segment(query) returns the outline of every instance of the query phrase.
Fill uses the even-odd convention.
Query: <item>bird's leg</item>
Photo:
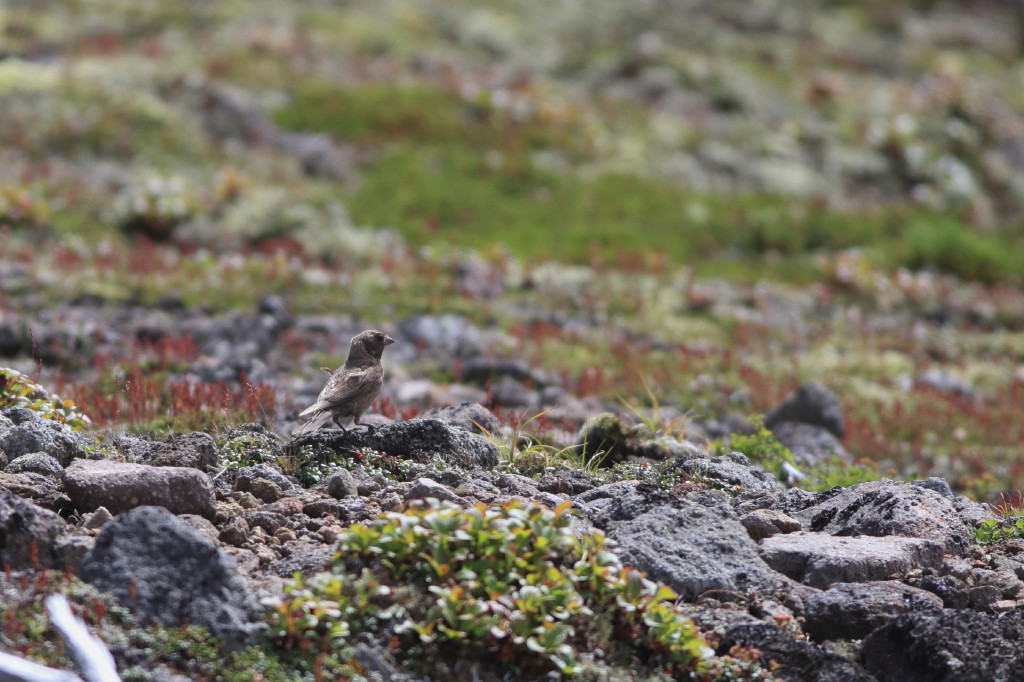
[[[332,419],[336,425],[343,433],[347,435],[348,431],[343,425],[341,419],[338,415],[334,415]]]
[[[354,425],[364,426],[367,431],[367,435],[372,436],[375,432],[375,427],[370,424],[361,424],[359,420],[359,415],[354,417],[353,424]]]

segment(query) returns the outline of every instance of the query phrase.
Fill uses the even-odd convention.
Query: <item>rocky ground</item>
[[[17,575],[42,568],[67,570],[129,610],[140,623],[204,625],[224,646],[238,648],[267,636],[265,610],[296,571],[309,578],[330,570],[338,538],[344,529],[413,503],[498,506],[516,500],[553,509],[568,503],[576,533],[604,532],[621,561],[674,590],[705,640],[721,655],[743,648],[760,652],[760,662],[776,678],[790,680],[1011,680],[1024,672],[1017,640],[1024,597],[1024,543],[1015,539],[983,547],[976,543],[975,527],[996,516],[991,508],[955,494],[938,477],[908,482],[881,480],[816,493],[786,486],[738,452],[714,455],[698,442],[648,434],[629,447],[644,451],[660,476],[608,481],[598,468],[553,468],[533,477],[502,471],[495,442],[481,434],[498,423],[481,405],[464,403],[368,430],[325,430],[290,441],[253,424],[231,429],[217,441],[202,431],[159,438],[120,435],[101,450],[87,437],[25,408],[8,408],[0,416],[0,446],[8,461],[0,480],[6,590],[17,592]],[[812,384],[784,401],[769,416],[774,429],[803,432],[805,442],[831,442],[842,430],[836,397]],[[367,634],[356,657],[364,674],[390,680],[409,673],[401,652],[387,648],[388,627]],[[286,475],[280,463],[299,456],[305,464]],[[495,674],[483,662],[471,670],[485,677]],[[161,667],[138,675],[159,679]],[[127,649],[114,652],[125,666]]]
[[[1016,680],[1024,677],[1019,641],[1024,593],[1024,270],[1021,261],[1024,151],[1020,10],[1008,3],[732,0],[493,2],[478,0],[169,3],[40,0],[0,7],[0,560],[0,652],[97,679],[56,631],[44,599],[59,592],[109,651],[123,680],[522,679]],[[375,326],[399,340],[384,353],[385,387],[358,430],[291,435],[355,333]]]

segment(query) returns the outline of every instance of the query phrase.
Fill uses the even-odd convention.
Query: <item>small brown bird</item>
[[[343,366],[333,372],[315,403],[301,412],[299,416],[307,417],[307,421],[296,430],[296,435],[310,433],[318,429],[331,419],[344,431],[341,421],[352,416],[354,425],[359,425],[359,418],[377,396],[383,384],[382,354],[386,346],[395,343],[394,339],[380,330],[366,330],[352,338],[349,354]]]

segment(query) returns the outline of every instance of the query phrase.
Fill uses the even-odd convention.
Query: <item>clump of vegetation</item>
[[[25,375],[15,370],[7,368],[0,368],[0,409],[18,407],[30,409],[45,418],[64,423],[75,429],[82,430],[92,425],[89,417],[79,410],[73,401],[49,394],[43,387],[33,382]]]
[[[234,429],[228,434],[227,439],[219,445],[217,467],[222,468],[233,469],[265,463],[275,462],[280,456],[281,448],[275,439],[265,432]]]
[[[1024,517],[1005,519],[1001,521],[992,519],[983,521],[974,531],[975,541],[980,545],[987,545],[1004,540],[1024,537]]]
[[[270,621],[277,644],[312,658],[320,654],[345,659],[357,637],[368,635],[386,644],[403,666],[434,677],[506,674],[538,676],[550,671],[570,675],[645,665],[651,673],[663,672],[679,678],[698,677],[707,670],[711,652],[675,602],[675,592],[622,565],[599,531],[576,536],[566,503],[554,509],[512,502],[490,508],[482,504],[466,509],[434,500],[351,527],[340,538],[333,572],[306,581],[294,578],[281,598],[270,601]]]
[[[372,477],[380,476],[389,480],[407,480],[410,469],[415,466],[414,462],[391,456],[370,448],[362,448],[348,452],[318,449],[308,444],[288,451],[278,460],[286,473],[295,477],[305,486],[315,485],[334,472],[340,469],[354,470],[359,469]]]
[[[752,428],[752,433],[748,435],[739,433],[730,434],[727,438],[714,444],[712,450],[717,457],[732,451],[740,452],[748,457],[751,461],[777,477],[781,477],[784,473],[783,468],[786,464],[793,465],[794,461],[792,453],[775,436],[765,425],[761,415],[755,415],[748,420]]]
[[[822,491],[831,489],[835,487],[847,487],[866,482],[877,480],[883,476],[876,468],[865,463],[857,463],[851,464],[834,455],[821,461],[805,472],[806,478],[799,482],[799,487],[806,490],[815,491]]]

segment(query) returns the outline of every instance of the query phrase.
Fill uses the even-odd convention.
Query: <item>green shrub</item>
[[[622,565],[599,531],[576,535],[566,502],[554,510],[512,502],[491,508],[480,504],[467,509],[430,500],[403,512],[389,513],[369,523],[353,525],[341,536],[333,572],[316,576],[306,583],[296,575],[281,598],[269,602],[272,635],[284,649],[345,656],[354,639],[369,632],[403,654],[401,664],[432,677],[450,674],[456,662],[505,674],[537,676],[549,670],[572,676],[596,664],[583,652],[604,651],[603,665],[635,666],[640,662],[683,678],[703,671],[711,652],[675,602],[675,592]]]
[[[908,228],[901,254],[902,264],[912,269],[931,267],[969,279],[990,282],[994,282],[1007,277],[1024,278],[1024,262],[1020,257],[1020,251],[1005,239],[998,236],[981,234],[960,223],[947,219],[937,219],[930,221],[917,221]]]
[[[32,382],[28,377],[15,370],[7,368],[0,368],[0,409],[19,407],[30,409],[45,418],[60,422],[79,430],[87,428],[91,423],[89,417],[79,411],[74,402],[70,400],[61,400],[57,395],[51,395],[41,386]]]
[[[712,450],[717,457],[732,451],[737,451],[747,456],[752,461],[774,475],[779,476],[782,472],[783,463],[793,465],[794,459],[791,453],[764,424],[762,416],[758,415],[750,418],[749,422],[753,428],[753,433],[749,435],[736,433],[730,434],[726,440],[716,442],[713,446]]]

